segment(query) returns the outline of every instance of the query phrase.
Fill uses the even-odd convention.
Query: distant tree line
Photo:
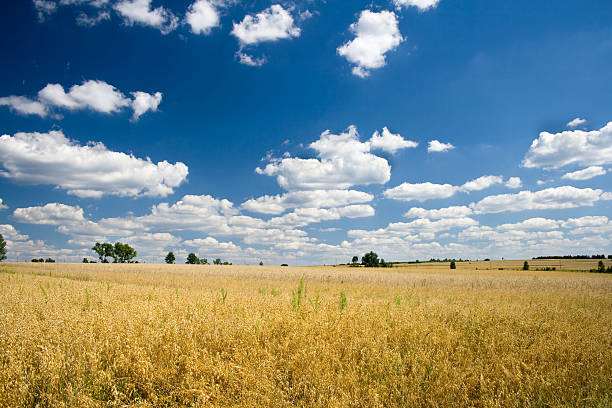
[[[537,259],[543,260],[552,259],[606,259],[606,255],[602,254],[600,255],[575,255],[553,256],[545,256],[533,257],[532,259],[536,260]],[[612,259],[612,255],[608,255],[607,257],[608,259]]]
[[[110,243],[101,243],[97,242],[92,248],[93,251],[97,253],[101,263],[109,263],[108,258],[112,258],[114,263],[134,263],[133,259],[135,258],[137,254],[136,250],[127,244],[124,244],[120,242],[116,242],[114,245]]]
[[[194,253],[189,253],[186,260],[185,264],[198,264],[205,265],[209,264],[208,258],[200,258]],[[227,261],[223,261],[218,257],[211,262],[215,265],[232,265],[232,263]],[[166,263],[174,263],[175,258],[173,253],[169,253],[166,257]],[[170,259],[173,262],[169,262]]]
[[[42,258],[35,258],[31,260],[31,262],[38,263],[44,263],[42,262],[49,263],[55,263],[55,260],[51,258],[44,259]]]
[[[379,260],[378,256],[375,252],[371,251],[362,256],[360,264],[358,256],[353,256],[350,263],[347,265],[356,267],[360,266],[369,267],[392,267],[392,263],[387,263],[382,258]]]

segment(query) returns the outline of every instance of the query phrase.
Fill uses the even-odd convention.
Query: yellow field
[[[270,267],[246,266],[57,264],[4,264],[0,266],[0,407],[179,406],[228,406],[497,407],[612,407],[612,276],[568,271],[595,268],[598,261],[561,261],[561,271],[519,271],[523,261],[457,263],[457,271],[448,270],[448,264],[423,264],[376,270],[342,267]],[[529,261],[532,268],[559,266],[558,261]]]

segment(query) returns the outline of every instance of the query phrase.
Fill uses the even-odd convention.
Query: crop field
[[[282,407],[300,406],[349,407],[612,407],[612,275],[581,272],[597,267],[597,261],[530,261],[530,271],[521,271],[522,261],[462,262],[452,271],[446,263],[412,264],[391,268],[228,266],[193,265],[47,264],[10,263],[0,265],[0,407],[164,407],[195,406]]]

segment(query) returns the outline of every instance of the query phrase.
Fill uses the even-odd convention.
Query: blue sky
[[[435,0],[242,2],[229,0],[38,0],[3,3],[0,15],[0,196],[0,232],[8,242],[9,261],[51,256],[68,262],[95,257],[90,248],[96,241],[127,242],[137,249],[141,261],[160,262],[171,249],[180,261],[190,252],[238,263],[313,264],[344,262],[371,249],[387,260],[428,259],[432,257],[517,258],[552,254],[611,253],[612,210],[612,116],[609,99],[612,88],[612,4],[605,1],[509,2]]]

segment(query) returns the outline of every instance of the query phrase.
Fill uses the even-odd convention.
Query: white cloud
[[[180,162],[173,164],[164,161],[154,164],[148,158],[144,160],[125,153],[110,151],[101,143],[90,143],[83,146],[66,138],[61,131],[51,131],[47,133],[17,133],[13,136],[7,135],[0,136],[0,161],[5,170],[0,171],[0,175],[16,183],[55,185],[78,197],[100,197],[107,194],[122,196],[165,196],[172,193],[174,188],[185,182],[188,172],[187,166]]]
[[[254,45],[263,42],[278,41],[276,40],[287,39],[300,36],[300,29],[294,25],[294,20],[290,13],[279,4],[275,4],[255,15],[246,15],[240,23],[234,23],[231,33],[237,38],[242,46]]]
[[[538,138],[534,140],[522,163],[523,167],[534,168],[557,169],[571,164],[588,165],[600,165],[612,163],[612,122],[610,122],[599,130],[590,131],[576,130],[571,130],[553,134],[546,132],[541,132]]]
[[[518,177],[511,177],[506,181],[505,186],[509,188],[514,189],[522,187],[522,180]]]
[[[245,53],[238,51],[236,54],[240,63],[244,65],[253,66],[261,66],[266,62],[266,58],[257,58]]]
[[[243,203],[240,207],[248,211],[267,214],[280,214],[289,209],[296,208],[321,208],[338,207],[352,204],[368,202],[373,200],[373,195],[364,192],[352,190],[311,190],[309,191],[297,191],[291,192],[281,195],[270,196],[266,195],[255,199],[251,199]]]
[[[116,3],[113,7],[124,19],[124,23],[129,26],[136,24],[153,27],[160,30],[161,34],[167,34],[175,29],[178,25],[178,18],[170,11],[161,6],[154,9],[150,8],[152,0],[123,0]]]
[[[185,17],[185,20],[191,29],[192,33],[197,34],[209,34],[212,30],[212,29],[220,26],[220,19],[219,12],[213,1],[207,0],[198,0],[190,5]]]
[[[560,187],[550,188],[534,192],[526,190],[515,194],[506,194],[489,196],[475,203],[469,204],[475,213],[496,213],[510,211],[540,210],[555,209],[563,209],[587,206],[593,206],[595,202],[605,199],[602,190],[587,188],[581,189],[570,186],[562,186]]]
[[[500,176],[495,176],[490,175],[486,176],[482,176],[476,179],[469,181],[465,183],[461,186],[461,190],[466,191],[479,191],[490,187],[495,184],[499,184],[503,183],[503,178]]]
[[[29,98],[21,96],[10,96],[6,97],[0,97],[0,106],[9,106],[11,110],[26,115],[37,115],[41,117],[46,117],[48,113],[47,108],[44,104],[38,101],[29,99]]]
[[[86,222],[82,208],[58,203],[49,203],[43,206],[20,208],[15,209],[13,216],[18,222],[43,225],[65,225],[69,224],[82,223]]]
[[[96,16],[92,17],[88,16],[86,13],[82,12],[76,17],[76,23],[81,26],[88,27],[92,27],[104,21],[110,20],[110,11],[99,11]]]
[[[350,25],[350,31],[356,35],[354,39],[337,48],[337,52],[340,56],[344,56],[347,60],[355,65],[353,69],[353,74],[362,77],[367,77],[372,69],[380,68],[386,65],[385,53],[396,49],[403,40],[402,36],[399,30],[398,23],[395,13],[388,11],[375,12],[368,10],[361,11],[361,13],[358,21]]]
[[[26,235],[19,233],[12,225],[8,224],[0,224],[0,233],[5,240],[22,241],[29,239],[30,238]]]
[[[401,149],[408,148],[416,148],[419,144],[416,142],[404,139],[401,135],[397,134],[393,134],[386,128],[388,127],[383,127],[382,134],[377,131],[375,131],[370,140],[371,148],[374,149],[378,149],[393,154],[397,151]]]
[[[456,186],[449,184],[437,184],[429,182],[412,184],[406,182],[396,187],[387,190],[382,194],[387,198],[404,201],[424,201],[432,199],[439,199],[448,198],[459,192],[463,192],[468,193],[472,191],[479,191],[490,187],[495,184],[499,184],[503,183],[503,178],[499,176],[486,175],[467,182],[460,186]]]
[[[580,118],[576,118],[569,122],[568,122],[566,126],[571,128],[575,128],[587,122],[585,121],[587,120]]]
[[[391,169],[387,160],[370,153],[370,142],[360,142],[357,130],[354,126],[350,126],[347,131],[338,135],[325,131],[318,140],[308,146],[317,152],[318,159],[287,158],[281,159],[273,159],[263,170],[257,167],[256,172],[270,176],[276,176],[278,184],[287,190],[331,190],[346,189],[355,185],[378,184],[385,184],[390,178]]]
[[[0,98],[0,105],[7,105],[13,110],[23,114],[34,114],[45,118],[52,109],[66,109],[71,111],[85,109],[107,114],[116,113],[127,107],[132,107],[134,112],[133,119],[138,119],[141,115],[149,110],[156,111],[162,97],[161,93],[150,94],[139,91],[131,93],[135,99],[128,98],[113,86],[103,81],[95,80],[88,80],[79,85],[73,85],[67,93],[61,84],[48,84],[38,92],[38,101],[22,96],[12,96]]]
[[[591,166],[584,169],[572,172],[568,172],[562,176],[562,179],[577,180],[587,180],[593,178],[597,176],[604,175],[608,172],[602,166]]]
[[[49,16],[54,13],[57,9],[57,5],[55,2],[46,0],[33,0],[33,3],[37,12],[38,18],[41,23]]]
[[[4,204],[2,199],[0,197],[0,210],[9,209],[7,208],[9,207]]]
[[[422,183],[417,183],[413,184],[405,182],[398,186],[387,190],[383,193],[386,198],[404,201],[423,201],[433,199],[439,199],[451,197],[458,191],[458,187],[448,184],[436,184],[428,182]]]
[[[427,151],[430,152],[445,152],[447,151],[455,148],[455,146],[450,143],[444,143],[440,142],[437,140],[433,140],[429,142]]]
[[[420,12],[421,11],[425,11],[431,8],[435,8],[438,4],[440,0],[393,0],[397,8],[414,6],[418,8]]]
[[[130,102],[126,97],[113,86],[103,81],[88,80],[79,85],[73,85],[67,94],[61,85],[57,84],[49,84],[38,93],[39,100],[48,105],[69,109],[82,109],[86,108],[103,113],[112,113],[120,111],[124,107],[129,106]]]
[[[135,121],[138,120],[140,116],[148,111],[156,112],[160,103],[162,99],[162,92],[157,92],[154,94],[149,94],[145,92],[138,91],[131,93],[134,98],[132,102],[133,115],[131,119]]]
[[[267,223],[268,226],[285,228],[302,227],[314,223],[332,220],[337,220],[343,217],[350,218],[354,218],[369,217],[375,214],[375,209],[368,205],[351,205],[346,207],[325,209],[323,208],[298,208],[293,211],[282,216],[270,219]]]
[[[473,211],[471,208],[464,206],[452,206],[447,208],[434,209],[426,210],[428,209],[414,207],[404,214],[405,217],[410,218],[426,218],[431,219],[454,218],[462,218],[467,216],[472,215]]]
[[[497,227],[498,230],[507,231],[511,231],[546,230],[551,230],[559,228],[561,222],[554,220],[538,217],[528,219],[521,222],[510,224],[504,224]]]

